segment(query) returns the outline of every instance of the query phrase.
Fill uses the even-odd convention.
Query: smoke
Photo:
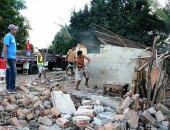
[[[94,30],[90,29],[89,30],[83,31],[78,31],[78,32],[80,36],[80,42],[86,46],[87,48],[87,53],[100,53],[100,45],[101,43],[97,38],[95,34]]]

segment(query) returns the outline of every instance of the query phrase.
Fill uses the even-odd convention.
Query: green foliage
[[[16,37],[16,42],[20,44],[17,47],[17,49],[25,49],[25,43],[28,36],[28,31],[26,31],[30,28],[29,25],[26,25],[26,18],[25,18],[21,15],[19,11],[24,9],[26,8],[24,0],[0,0],[0,32],[0,49],[2,49],[2,43],[4,35],[8,32],[8,30],[7,28],[9,24],[14,24],[18,26],[19,28]]]
[[[55,49],[58,53],[62,54],[66,54],[68,50],[69,49],[73,47],[74,46],[74,42],[68,31],[69,31],[69,27],[65,26],[65,27],[63,26],[60,31],[56,34],[53,41],[52,42],[52,46],[51,44],[50,49]]]
[[[151,1],[145,0],[92,0],[91,2],[91,6],[85,5],[84,11],[83,9],[78,12],[73,11],[70,21],[71,22],[70,26],[72,31],[71,30],[71,35],[77,40],[75,41],[83,42],[83,39],[94,40],[94,33],[91,29],[90,24],[94,23],[103,27],[109,30],[125,37],[131,40],[144,44],[148,46],[152,46],[154,36],[160,35],[161,37],[161,41],[168,37],[169,31],[164,20],[154,12],[152,11],[150,7],[151,5]]]

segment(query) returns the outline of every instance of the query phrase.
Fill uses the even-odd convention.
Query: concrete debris
[[[95,110],[87,109],[78,109],[74,114],[74,116],[82,116],[95,117],[96,115],[97,114],[93,111]]]
[[[160,122],[164,120],[165,120],[165,118],[161,111],[157,111],[154,115],[155,115],[156,119]]]
[[[93,123],[97,125],[102,125],[102,120],[96,117],[93,118]]]
[[[0,112],[3,112],[4,110],[3,106],[0,106]]]
[[[82,103],[83,106],[90,106],[92,104],[91,100],[83,100]]]
[[[65,94],[61,91],[52,91],[51,94],[52,102],[54,107],[58,109],[61,113],[74,114],[76,110],[74,105],[71,99],[69,94]]]
[[[38,120],[39,122],[45,125],[50,126],[52,125],[52,120],[45,116],[43,117],[39,117]]]

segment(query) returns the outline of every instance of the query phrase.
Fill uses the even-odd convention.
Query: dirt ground
[[[65,78],[62,83],[62,84],[64,87],[66,92],[68,91],[70,93],[73,91],[73,92],[77,90],[74,90],[75,88],[75,80],[74,76],[72,77],[68,76],[70,77],[66,76],[65,71],[61,71],[63,72],[56,70],[52,70],[54,71],[47,71],[47,79],[55,78],[58,72],[59,73],[64,73],[61,75]],[[89,83],[89,88],[88,88],[84,85],[84,81],[82,81],[80,85],[80,89],[81,91],[79,92],[84,93],[88,93],[98,95],[102,95],[103,91],[103,90],[90,85]],[[26,81],[30,81],[36,78],[38,78],[38,74],[34,75],[29,75],[28,73],[28,75],[20,73],[17,74],[16,82]],[[43,76],[42,77],[43,79]]]

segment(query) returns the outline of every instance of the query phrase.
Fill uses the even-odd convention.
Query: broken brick
[[[58,108],[54,108],[54,107],[50,109],[50,113],[55,116],[57,117],[62,113],[58,110],[56,109]]]
[[[30,100],[27,96],[26,98],[20,100],[24,106],[28,106],[30,104]]]
[[[31,114],[26,115],[26,118],[28,121],[34,118],[34,114],[33,113],[29,113]]]
[[[119,123],[109,123],[104,125],[104,130],[120,130],[121,128]]]
[[[86,130],[90,130],[92,129],[86,128],[84,129]]]
[[[11,118],[9,122],[10,122],[10,124],[18,127],[19,125],[20,127],[20,124],[17,118],[15,117],[13,118]]]
[[[1,104],[3,107],[8,107],[6,106],[10,105],[10,103],[6,101],[2,101]]]
[[[9,95],[11,96],[8,96],[8,101],[10,102],[14,102],[16,100],[14,96],[13,95]]]
[[[46,96],[50,95],[50,90],[45,90],[42,94],[42,96]]]
[[[14,111],[18,109],[18,106],[14,104],[10,105],[12,104],[8,105],[9,106],[5,107],[5,111],[10,112]]]
[[[89,123],[89,121],[85,120],[77,120],[76,122],[76,126],[80,127],[84,126],[87,126]]]
[[[16,117],[17,116],[17,112],[16,111],[11,113],[10,112],[10,117]]]
[[[48,100],[49,96],[41,96],[40,99],[43,103],[45,100]]]
[[[36,108],[40,105],[42,105],[42,101],[38,100],[40,101],[38,101],[32,106],[35,108]]]
[[[18,110],[16,111],[17,115],[17,116],[21,114],[22,114],[22,110]]]
[[[89,124],[90,118],[91,117],[83,116],[75,116],[77,117],[73,117],[73,124],[75,124],[75,125],[80,127],[85,126],[87,126]]]
[[[11,130],[13,129],[3,127],[1,128],[0,126],[0,130]]]
[[[125,109],[125,110],[123,114],[124,115],[126,120],[127,120],[127,122],[131,128],[132,128],[136,129],[138,127],[138,123],[139,117],[137,113],[138,112],[133,111],[135,110],[131,110],[129,108]]]
[[[44,110],[39,114],[42,116],[48,115],[47,114],[51,111],[48,109]]]
[[[17,89],[24,91],[25,93],[29,93],[30,91],[25,87],[21,85],[16,87],[19,88]]]
[[[124,110],[129,107],[129,106],[132,102],[132,98],[128,96],[129,97],[125,97],[127,98],[122,102],[122,104],[120,108],[123,110]]]
[[[68,120],[63,118],[58,118],[57,121],[56,121],[59,126],[63,128],[67,127]]]
[[[140,97],[139,94],[136,94],[132,96],[132,98],[134,101],[131,106],[131,110],[132,109],[135,111],[137,111],[141,108],[139,104]]]
[[[35,97],[31,98],[31,102],[34,104],[38,101],[40,100],[38,96],[33,96]]]
[[[123,115],[114,115],[113,119],[117,121],[121,121],[126,117]]]

